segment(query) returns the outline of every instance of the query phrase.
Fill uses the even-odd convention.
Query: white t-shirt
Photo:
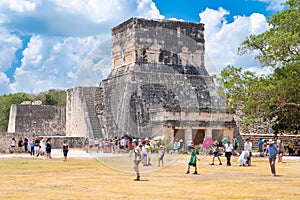
[[[233,148],[233,145],[231,144],[226,143],[225,146],[225,152],[232,152]]]
[[[252,149],[252,142],[246,142],[244,145],[244,150],[247,151],[251,151]]]

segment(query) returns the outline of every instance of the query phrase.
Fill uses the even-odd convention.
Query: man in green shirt
[[[195,148],[193,147],[191,147],[192,151],[190,157],[190,159],[188,165],[188,169],[186,173],[187,174],[191,173],[190,172],[190,166],[196,167],[195,168],[195,172],[192,174],[197,174],[197,160],[201,161],[199,160],[201,159],[197,157],[197,153]]]

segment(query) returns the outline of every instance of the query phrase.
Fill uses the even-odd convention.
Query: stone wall
[[[17,143],[21,137],[23,140],[26,136],[29,140],[29,142],[34,138],[39,137],[48,138],[52,138],[53,144],[53,148],[59,149],[63,143],[64,139],[68,140],[68,141],[70,148],[84,148],[84,144],[85,138],[83,137],[74,137],[54,136],[48,136],[36,135],[32,133],[14,133],[0,132],[0,153],[3,153],[10,149],[11,139],[14,137]]]
[[[56,135],[60,135],[64,136],[66,133],[66,110],[65,106],[40,105],[30,105],[20,104],[18,105],[13,105],[11,106],[9,123],[8,128],[8,132],[25,132],[25,133],[29,132],[34,134],[43,135],[50,135],[54,136]]]

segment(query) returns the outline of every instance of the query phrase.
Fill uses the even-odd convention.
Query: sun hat
[[[271,139],[269,139],[268,144],[274,144],[274,141]]]

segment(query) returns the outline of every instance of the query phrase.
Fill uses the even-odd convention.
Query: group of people
[[[38,137],[32,138],[31,142],[30,143],[27,137],[24,138],[24,140],[20,137],[17,143],[14,137],[11,140],[11,142],[10,147],[12,152],[14,152],[16,148],[16,146],[18,147],[18,151],[19,153],[23,152],[28,153],[32,156],[36,156],[36,157],[40,156],[44,156],[47,158],[52,159],[51,154],[53,143],[52,138],[49,138],[45,139],[42,137]],[[67,155],[69,150],[69,146],[67,140],[64,140],[63,144],[62,145],[62,150],[64,157],[64,161],[68,160],[67,159]]]
[[[124,137],[113,137],[109,139],[95,138],[86,138],[84,143],[85,147],[85,151],[88,153],[115,153],[123,151],[128,152],[132,149],[132,138],[123,136]]]

